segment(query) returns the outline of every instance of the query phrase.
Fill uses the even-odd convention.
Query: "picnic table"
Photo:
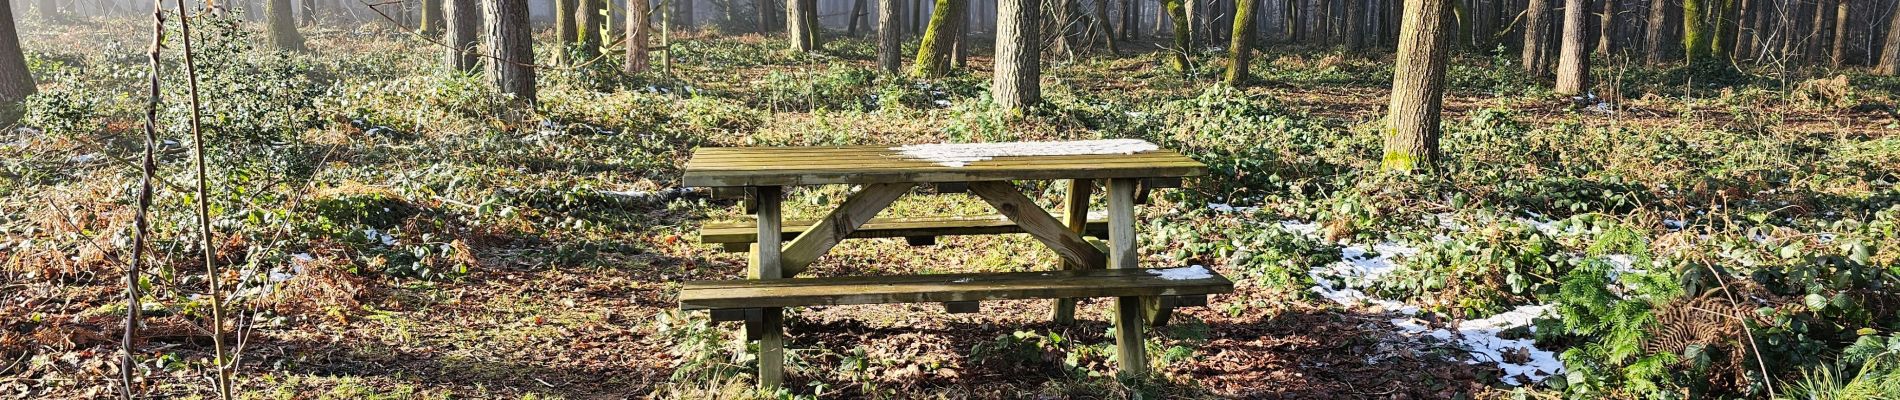
[[[951,312],[974,312],[982,300],[1059,298],[1053,317],[1059,322],[1072,321],[1075,298],[1114,297],[1118,365],[1124,375],[1146,375],[1142,322],[1163,323],[1171,307],[1204,305],[1207,294],[1232,292],[1232,282],[1202,267],[1145,269],[1138,266],[1135,208],[1151,189],[1178,187],[1182,178],[1204,175],[1205,165],[1137,138],[1109,140],[880,146],[700,148],[685,166],[683,185],[742,195],[756,222],[705,225],[700,240],[750,252],[747,280],[686,282],[678,299],[683,310],[712,310],[715,321],[745,321],[747,335],[760,341],[760,385],[774,388],[782,382],[783,343],[782,307],[942,301]],[[936,236],[1004,234],[1025,232],[1061,256],[1061,270],[1034,272],[796,278],[821,256],[847,238],[905,237],[914,245],[933,244]],[[997,209],[999,217],[874,218],[898,198],[921,186],[933,186],[937,193],[970,192]],[[781,204],[787,186],[854,184],[856,189],[824,217],[810,221],[783,221]],[[1068,180],[1068,191],[1060,218],[1041,208],[1010,181]],[[1105,181],[1106,218],[1089,219],[1089,199],[1097,181]],[[1106,252],[1085,239],[1085,235],[1107,238]]]

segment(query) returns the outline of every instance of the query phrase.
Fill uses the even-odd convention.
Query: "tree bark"
[[[1710,54],[1709,58],[1714,61],[1724,63],[1732,62],[1732,57],[1735,46],[1736,33],[1739,27],[1736,14],[1739,9],[1737,0],[1714,0],[1715,7],[1711,12],[1710,16],[1714,34],[1709,47]]]
[[[901,74],[901,50],[901,43],[903,34],[900,30],[900,22],[901,18],[899,0],[878,0],[878,43],[877,57],[880,68],[890,74],[895,75]]]
[[[631,75],[643,73],[650,69],[650,62],[649,45],[651,34],[651,6],[648,0],[626,0],[627,20],[625,27],[625,33],[627,38],[625,46],[626,53],[623,68],[625,73]]]
[[[1830,54],[1830,66],[1837,69],[1845,66],[1846,56],[1846,39],[1850,32],[1850,1],[1837,1],[1836,9],[1834,33]]]
[[[1190,30],[1183,2],[1188,0],[1161,0],[1166,11],[1168,17],[1172,22],[1172,36],[1173,48],[1164,50],[1170,53],[1172,68],[1179,72],[1185,73],[1189,71],[1190,63],[1188,55],[1191,48],[1190,37]]]
[[[268,0],[266,7],[266,23],[268,27],[267,36],[273,46],[281,50],[290,51],[305,51],[304,39],[297,30],[297,22],[294,16],[291,0]]]
[[[516,100],[531,104],[536,102],[536,77],[532,47],[532,28],[529,22],[529,12],[526,0],[483,0],[486,30],[486,49],[492,58],[486,64],[486,76],[500,91],[514,96]]]
[[[1381,165],[1382,170],[1408,173],[1434,171],[1439,158],[1440,114],[1442,104],[1446,66],[1449,54],[1449,34],[1445,17],[1449,13],[1450,5],[1447,0],[1412,0],[1405,2],[1398,46],[1387,128]]]
[[[1668,0],[1650,0],[1645,33],[1644,51],[1648,63],[1652,65],[1661,64],[1667,60],[1666,49],[1663,44],[1666,40],[1666,24],[1668,13]]]
[[[578,0],[577,19],[576,45],[574,50],[579,57],[576,61],[584,63],[593,60],[601,54],[601,48],[604,41],[602,29],[604,24],[603,12],[606,0]]]
[[[854,37],[858,35],[860,24],[866,12],[868,0],[853,0],[851,9],[847,25],[847,36]]]
[[[302,9],[301,12],[302,14],[300,18],[302,24],[306,26],[313,26],[317,24],[317,15],[318,11],[317,0],[302,0],[301,5]]]
[[[1834,7],[1829,6],[1829,0],[1816,0],[1813,9],[1812,23],[1805,39],[1805,61],[1810,64],[1818,64],[1822,58],[1826,30],[1823,29],[1828,26],[1826,19],[1831,13],[1825,12]]]
[[[674,8],[672,13],[668,15],[669,21],[668,20],[669,29],[674,30],[690,30],[694,29],[695,23],[695,11],[694,0],[671,0]]]
[[[1237,0],[1231,37],[1229,53],[1228,68],[1224,80],[1230,85],[1238,87],[1244,85],[1250,80],[1249,69],[1250,58],[1252,54],[1254,34],[1253,9],[1256,0]]]
[[[915,60],[912,75],[919,78],[935,78],[947,76],[951,69],[956,29],[951,26],[961,14],[962,0],[937,0],[932,12]]]
[[[37,91],[36,85],[26,65],[15,25],[12,7],[8,4],[0,4],[0,123],[10,124],[18,120],[23,113],[22,102]]]
[[[1892,76],[1900,73],[1900,12],[1894,12],[1890,23],[1886,40],[1874,73],[1878,75]]]
[[[421,3],[421,19],[420,34],[426,37],[432,38],[439,37],[442,31],[444,22],[442,0],[423,0]]]
[[[1363,49],[1366,45],[1364,25],[1365,25],[1365,0],[1346,0],[1346,23],[1344,36],[1346,49],[1350,51],[1357,51]]]
[[[478,0],[446,0],[445,9],[447,26],[444,44],[449,46],[444,55],[444,66],[452,71],[467,73],[474,72],[480,68],[479,50],[481,45],[479,37],[482,18]]]
[[[564,53],[568,47],[578,40],[578,27],[576,19],[579,0],[553,0],[555,10],[554,14],[556,35],[558,46],[561,50],[560,53]]]
[[[816,49],[816,44],[813,38],[813,31],[815,27],[811,25],[813,15],[808,15],[809,10],[805,7],[806,0],[787,0],[786,7],[787,31],[792,51],[807,52]]]
[[[1565,95],[1578,95],[1583,93],[1587,84],[1588,74],[1588,53],[1585,49],[1587,37],[1586,18],[1590,0],[1566,0],[1562,39],[1556,84],[1553,92]]]
[[[1116,37],[1109,25],[1110,8],[1112,0],[1095,0],[1096,8],[1094,22],[1092,25],[1096,27],[1095,31],[1103,37],[1107,49],[1110,54],[1119,54]]]
[[[1710,34],[1705,1],[1726,1],[1724,0],[1682,0],[1683,22],[1682,26],[1683,32],[1682,39],[1685,61],[1691,65],[1703,62],[1710,57],[1712,38]]]
[[[1040,101],[1040,42],[1041,5],[1039,0],[998,0],[994,72],[992,86],[993,99],[999,107],[1010,109],[1021,109],[1033,106]]]
[[[1551,0],[1528,0],[1526,15],[1524,43],[1522,49],[1522,60],[1524,69],[1528,74],[1540,78],[1548,77],[1550,72],[1550,53],[1548,46],[1550,7]]]

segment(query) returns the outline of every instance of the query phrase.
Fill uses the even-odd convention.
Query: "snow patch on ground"
[[[954,143],[909,145],[889,148],[908,158],[931,162],[948,167],[963,167],[972,162],[988,160],[1000,157],[1027,156],[1090,155],[1131,154],[1159,150],[1158,146],[1141,139],[1107,139],[1101,140],[991,143]]]
[[[1223,213],[1251,213],[1260,210],[1260,207],[1243,206],[1239,207],[1224,203],[1209,203],[1208,206],[1212,211]]]
[[[1200,265],[1194,265],[1187,267],[1172,268],[1162,269],[1148,269],[1147,273],[1155,275],[1165,280],[1195,280],[1212,278],[1214,274],[1204,266]]]
[[[1418,307],[1397,301],[1379,298],[1360,290],[1400,267],[1399,259],[1417,254],[1419,248],[1395,242],[1382,242],[1369,245],[1354,245],[1341,248],[1342,261],[1312,269],[1308,273],[1317,284],[1311,290],[1341,305],[1370,307],[1379,310],[1396,312],[1406,317],[1392,320],[1402,334],[1414,337],[1429,336],[1441,341],[1454,343],[1467,350],[1472,358],[1465,361],[1471,364],[1494,363],[1505,373],[1504,382],[1511,385],[1540,381],[1563,373],[1564,367],[1554,352],[1538,349],[1530,339],[1506,339],[1500,336],[1506,330],[1529,326],[1531,321],[1549,310],[1549,305],[1528,305],[1483,319],[1462,321],[1456,325],[1456,330],[1433,328],[1413,316],[1419,312]],[[1293,221],[1280,221],[1280,227],[1288,231],[1319,238],[1321,226],[1316,223]],[[1630,265],[1635,259],[1626,256],[1609,256],[1619,271],[1635,271]],[[1541,230],[1555,230],[1554,224],[1532,221]]]

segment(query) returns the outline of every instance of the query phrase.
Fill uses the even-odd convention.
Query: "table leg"
[[[1111,179],[1107,185],[1109,240],[1110,241],[1108,268],[1130,269],[1138,267],[1139,260],[1137,255],[1135,231],[1135,195],[1138,179]],[[1148,370],[1144,333],[1143,302],[1141,297],[1117,297],[1115,301],[1115,316],[1117,347],[1117,359],[1122,377],[1133,378],[1146,377]]]
[[[782,266],[781,257],[782,245],[781,222],[782,188],[775,186],[757,187],[758,208],[757,212],[758,242],[749,274],[751,279],[778,279],[782,277]],[[758,383],[763,390],[774,391],[783,384],[784,342],[784,333],[782,329],[783,308],[764,308],[760,324],[759,369]]]
[[[1084,179],[1071,179],[1069,183],[1065,202],[1064,221],[1071,231],[1080,234],[1085,232],[1088,221],[1089,197],[1093,190],[1094,185],[1092,180]],[[1074,323],[1074,309],[1078,299],[1072,298],[1057,299],[1052,316],[1052,321],[1060,324]],[[1065,260],[1060,264],[1063,269],[1073,270],[1089,268],[1089,266],[1079,265]]]

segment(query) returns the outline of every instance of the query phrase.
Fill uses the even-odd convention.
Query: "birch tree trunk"
[[[445,67],[452,71],[464,73],[476,72],[481,67],[479,53],[481,44],[479,38],[481,28],[482,12],[478,5],[478,0],[447,0],[445,4],[446,24],[446,33],[444,42],[449,48],[445,51],[444,60]]]
[[[1021,109],[1033,106],[1040,101],[1040,41],[1041,6],[1039,0],[998,0],[995,51],[995,63],[992,87],[993,100],[1001,107],[1009,109]]]
[[[1381,165],[1381,170],[1410,173],[1434,171],[1439,158],[1440,123],[1446,65],[1449,53],[1449,34],[1445,17],[1451,8],[1448,0],[1405,0],[1397,51],[1387,128]]]
[[[486,29],[486,50],[492,58],[487,61],[486,76],[500,91],[514,96],[516,100],[532,104],[536,101],[536,80],[532,47],[532,28],[529,22],[529,12],[526,0],[483,0]]]
[[[1565,95],[1575,95],[1582,94],[1587,84],[1588,72],[1588,53],[1585,47],[1588,33],[1586,18],[1589,0],[1566,0],[1563,27],[1562,43],[1560,47],[1560,58],[1557,73],[1557,79],[1554,92]]]

